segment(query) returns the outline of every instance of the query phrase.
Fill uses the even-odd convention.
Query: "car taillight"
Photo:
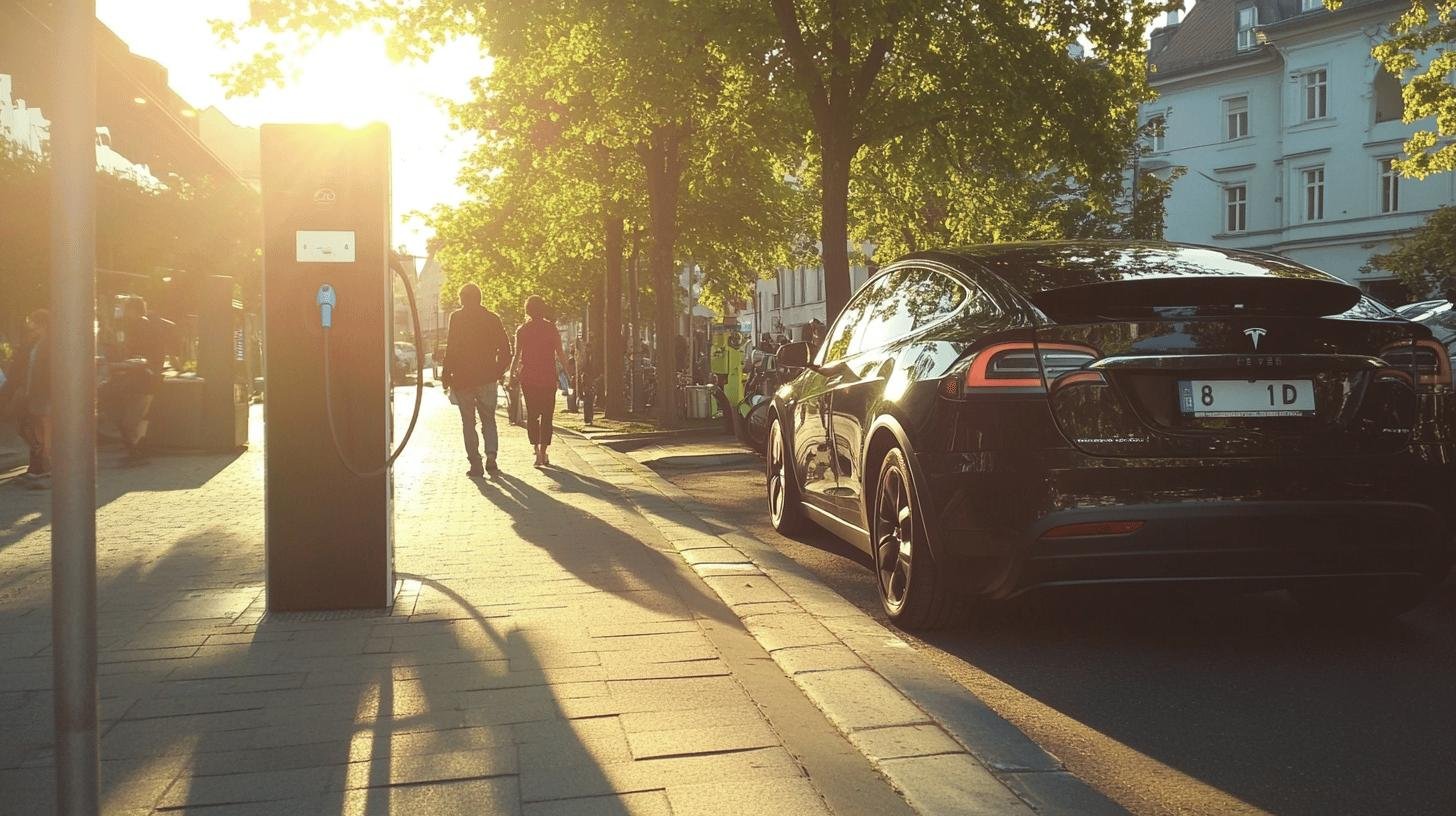
[[[1440,387],[1451,387],[1453,382],[1450,359],[1444,346],[1431,338],[1388,348],[1382,352],[1382,359],[1394,368],[1412,372],[1420,385]]]
[[[1050,383],[1063,375],[1078,371],[1098,358],[1097,352],[1089,347],[1069,344],[1016,342],[997,344],[978,352],[967,373],[964,385],[968,389],[1001,388],[1043,388],[1043,371],[1046,383]]]

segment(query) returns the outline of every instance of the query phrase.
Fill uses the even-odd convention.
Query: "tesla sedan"
[[[1451,361],[1427,328],[1404,319],[1338,278],[1279,257],[1205,247],[1136,242],[1058,242],[994,245],[913,254],[885,267],[853,296],[812,358],[802,342],[779,350],[779,364],[803,369],[774,395],[766,455],[768,504],[773,525],[786,534],[811,521],[862,549],[874,561],[882,607],[898,626],[924,629],[956,620],[972,602],[1041,588],[1085,584],[1198,583],[1257,590],[1285,587],[1314,614],[1343,617],[1392,617],[1414,606],[1447,573],[1454,471],[1444,409],[1452,386]]]

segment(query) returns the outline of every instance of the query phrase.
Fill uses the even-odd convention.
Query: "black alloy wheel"
[[[805,524],[802,506],[789,462],[788,450],[780,420],[776,417],[771,421],[765,452],[767,492],[771,524],[776,531],[785,535],[792,535],[801,531]]]
[[[882,602],[888,614],[893,617],[900,614],[908,597],[913,565],[916,521],[905,472],[897,463],[887,463],[881,472],[879,488],[876,493],[875,528],[875,557]]]
[[[963,600],[947,582],[948,576],[938,569],[927,545],[926,520],[922,518],[905,454],[898,448],[892,448],[883,459],[872,500],[871,530],[878,587],[883,608],[891,621],[903,629],[933,629],[950,623],[961,617]]]

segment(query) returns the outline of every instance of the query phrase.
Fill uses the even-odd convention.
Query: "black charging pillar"
[[[269,609],[275,612],[389,607],[393,596],[392,551],[392,479],[388,473],[362,478],[342,466],[327,424],[324,383],[324,340],[317,297],[320,286],[329,283],[338,297],[330,329],[332,409],[340,445],[351,464],[364,472],[382,467],[391,446],[390,362],[392,358],[392,299],[388,263],[390,231],[390,150],[388,129],[381,124],[354,129],[329,125],[264,125],[261,132],[264,239],[265,536]]]

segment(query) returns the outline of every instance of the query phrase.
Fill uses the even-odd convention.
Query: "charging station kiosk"
[[[389,132],[383,124],[354,128],[331,125],[263,125],[261,135],[264,240],[265,528],[269,611],[303,611],[389,607],[394,594],[391,450],[393,433],[390,368],[393,352],[393,311],[389,262],[391,205]],[[358,472],[350,463],[373,470]]]

